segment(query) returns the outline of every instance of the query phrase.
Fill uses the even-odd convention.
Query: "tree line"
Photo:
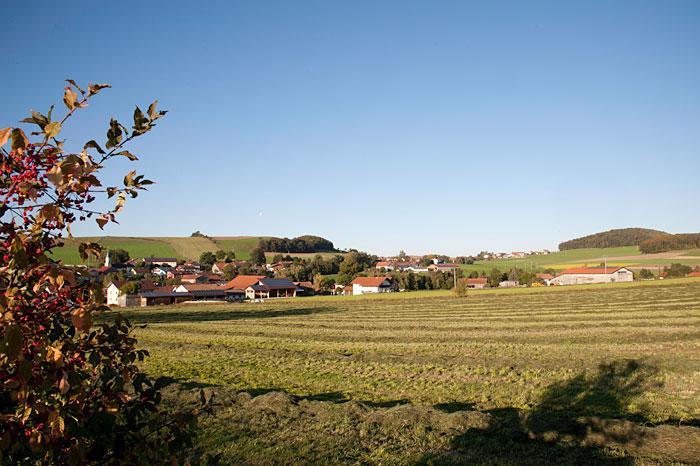
[[[641,242],[639,245],[640,252],[645,253],[657,253],[675,250],[691,249],[696,248],[700,248],[700,233],[690,233],[688,234],[667,234],[659,235]]]
[[[296,253],[331,252],[335,251],[333,243],[326,239],[318,236],[308,235],[305,235],[293,238],[261,238],[257,247],[266,252]]]
[[[640,228],[626,228],[622,229],[615,229],[586,236],[559,243],[559,251],[586,248],[606,248],[613,247],[634,246],[639,245],[645,241],[660,235],[667,235],[667,233],[656,230]]]

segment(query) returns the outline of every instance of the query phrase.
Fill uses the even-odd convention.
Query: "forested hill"
[[[304,235],[292,239],[286,238],[274,238],[276,237],[261,238],[258,246],[267,252],[292,253],[331,252],[336,251],[332,242],[324,238],[311,235]]]
[[[665,232],[651,229],[639,228],[626,228],[622,229],[615,229],[586,236],[563,242],[559,244],[559,251],[574,249],[589,248],[601,248],[631,246],[636,246],[645,241],[661,235],[669,235]]]

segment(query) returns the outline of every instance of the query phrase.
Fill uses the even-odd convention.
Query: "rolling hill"
[[[67,264],[84,264],[78,253],[78,247],[81,242],[95,242],[99,244],[105,249],[123,249],[129,252],[131,258],[156,257],[173,257],[178,259],[197,260],[203,252],[216,252],[217,250],[234,251],[237,259],[249,259],[251,250],[257,246],[260,239],[267,239],[272,237],[264,236],[182,237],[118,237],[106,236],[104,237],[77,237],[71,240],[66,240],[64,246],[53,251],[53,258],[62,260]],[[291,256],[307,257],[315,255],[315,253],[292,253]],[[96,265],[95,259],[91,259],[87,265]],[[267,252],[268,260],[276,254]],[[335,253],[320,253],[325,257]]]
[[[623,229],[615,229],[604,232],[597,233],[566,241],[559,244],[559,250],[562,251],[574,249],[591,248],[604,248],[634,246],[639,246],[642,242],[661,235],[669,235],[665,232],[651,229],[639,228],[625,228]]]

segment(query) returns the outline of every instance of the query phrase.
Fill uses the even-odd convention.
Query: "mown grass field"
[[[563,464],[641,464],[694,463],[700,454],[700,280],[686,279],[627,284],[472,292],[466,299],[455,298],[444,292],[400,293],[378,297],[322,297],[255,304],[188,305],[125,311],[128,317],[148,327],[136,331],[140,344],[152,352],[144,368],[154,375],[167,376],[178,382],[168,396],[184,403],[192,390],[203,386],[219,399],[215,415],[202,420],[202,449],[220,454],[224,463],[272,464],[283,463],[455,464],[460,463],[510,464],[556,462]]]

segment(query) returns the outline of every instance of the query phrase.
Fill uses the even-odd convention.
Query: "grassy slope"
[[[293,455],[300,463],[320,461],[317,455],[329,455],[324,462],[405,463],[432,456],[444,448],[444,454],[475,455],[472,461],[490,458],[496,463],[516,463],[527,458],[589,464],[600,454],[606,461],[619,456],[670,455],[687,451],[680,436],[655,447],[652,435],[646,450],[578,449],[575,443],[539,442],[514,434],[520,426],[516,419],[529,413],[540,421],[552,421],[547,416],[571,416],[572,422],[580,415],[622,418],[649,423],[700,418],[700,280],[686,279],[626,284],[472,292],[467,299],[456,299],[443,292],[409,293],[367,297],[324,297],[252,304],[180,306],[127,311],[127,316],[149,327],[136,331],[140,344],[151,352],[145,368],[155,375],[167,375],[189,384],[244,390],[257,394],[274,390],[297,394],[307,400],[298,403],[275,396],[229,402],[238,409],[224,409],[204,423],[206,448],[223,453],[227,461],[275,462],[281,455]],[[394,411],[341,404],[348,400],[364,400],[367,406],[390,406],[406,403],[419,406],[434,406],[441,411],[479,409],[507,424],[506,432],[471,427],[465,434],[455,433],[441,424],[455,424],[457,417],[442,418],[437,411]],[[328,440],[340,432],[353,441]],[[560,406],[555,415],[546,408]]]
[[[62,260],[68,264],[78,264],[83,263],[80,258],[78,252],[78,245],[82,242],[97,242],[105,249],[115,249],[119,248],[129,251],[131,257],[135,258],[152,256],[184,258],[170,243],[158,238],[104,237],[82,237],[71,240],[67,240],[65,246],[54,250],[53,257]]]
[[[670,265],[676,261],[690,265],[700,265],[700,259],[676,259],[672,258],[664,259],[647,259],[636,257],[632,257],[628,260],[623,259],[624,256],[640,256],[638,247],[634,246],[627,247],[575,249],[538,256],[533,256],[517,259],[502,259],[487,261],[480,261],[472,265],[466,265],[462,267],[468,271],[474,270],[487,272],[494,268],[506,271],[514,267],[535,271],[550,268],[561,270],[572,267],[597,266],[603,257],[614,257],[619,259],[607,263],[612,266],[628,266],[633,267]],[[677,255],[686,255],[682,251]],[[691,251],[690,255],[697,255]]]
[[[247,260],[250,256],[250,251],[256,247],[261,237],[215,237],[214,240],[220,249],[227,251],[232,250],[236,253],[236,258],[240,260]]]

